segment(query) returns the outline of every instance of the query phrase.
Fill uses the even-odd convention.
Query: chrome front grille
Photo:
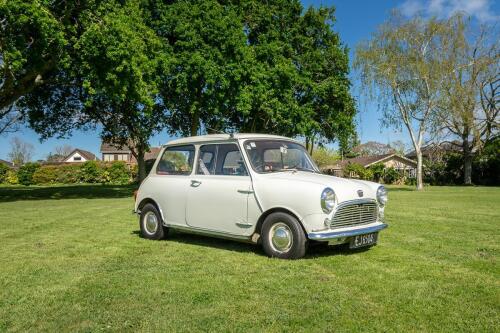
[[[341,204],[338,208],[333,217],[330,224],[330,228],[340,228],[344,227],[361,225],[373,223],[377,221],[377,205],[375,201],[363,201],[359,200]]]

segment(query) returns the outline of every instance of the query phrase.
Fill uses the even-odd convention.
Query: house
[[[100,151],[102,155],[102,161],[106,162],[119,161],[123,161],[127,163],[135,163],[135,159],[133,162],[133,156],[129,148],[125,145],[120,146],[105,142],[102,142]]]
[[[92,153],[88,151],[81,149],[75,149],[63,159],[62,162],[69,163],[81,163],[87,161],[95,161],[99,159]]]
[[[4,164],[6,166],[10,168],[14,167],[14,164],[11,162],[1,159],[0,160],[0,164]]]
[[[441,161],[446,154],[453,153],[461,153],[462,149],[459,142],[455,141],[451,142],[431,143],[426,145],[421,148],[423,158],[430,161],[436,162]],[[416,159],[416,154],[415,149],[409,153],[405,156],[410,159]]]
[[[354,163],[359,164],[365,168],[367,168],[378,163],[382,163],[387,168],[392,167],[408,178],[414,178],[416,175],[417,162],[405,157],[392,153],[389,154],[365,156],[347,159],[340,161],[333,165],[322,167],[322,172],[332,175],[342,177],[346,176],[353,177],[356,175],[344,175],[343,172],[345,166],[350,163]]]
[[[132,154],[129,148],[125,145],[114,145],[106,142],[102,142],[101,147],[102,160],[105,162],[119,161],[123,161],[129,164],[138,164],[135,158]],[[151,147],[149,152],[145,152],[145,160],[154,160],[158,155],[162,147]]]

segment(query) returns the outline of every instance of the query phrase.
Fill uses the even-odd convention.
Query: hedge
[[[129,167],[125,162],[119,161],[108,163],[93,161],[88,161],[83,163],[73,164],[41,165],[34,163],[28,163],[22,166],[18,171],[9,168],[5,166],[0,168],[0,183],[15,185],[16,184],[28,185],[67,184],[90,183],[115,184],[123,185],[131,183],[136,179],[136,168],[133,166]]]

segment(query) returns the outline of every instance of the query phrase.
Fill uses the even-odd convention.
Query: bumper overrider
[[[321,241],[328,241],[335,240],[341,238],[347,238],[355,236],[360,235],[378,232],[388,227],[388,225],[384,223],[378,222],[377,224],[360,227],[355,228],[347,230],[339,230],[333,231],[329,230],[325,231],[315,232],[308,233],[308,238],[312,240]]]

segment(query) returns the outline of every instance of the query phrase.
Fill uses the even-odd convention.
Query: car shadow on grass
[[[48,200],[71,199],[78,199],[82,198],[86,199],[109,198],[113,198],[132,197],[137,185],[106,185],[98,184],[86,185],[70,185],[42,186],[30,186],[0,187],[0,202],[8,202],[28,200]]]
[[[254,253],[265,257],[266,255],[260,244],[253,244],[201,235],[187,233],[175,230],[170,230],[166,240],[168,242],[172,242],[195,245],[243,253]],[[370,248],[349,249],[347,245],[333,246],[328,246],[327,243],[310,243],[307,250],[306,255],[303,259],[312,259],[327,256],[340,255],[345,256],[365,252]],[[135,230],[130,233],[142,238],[140,230]]]

